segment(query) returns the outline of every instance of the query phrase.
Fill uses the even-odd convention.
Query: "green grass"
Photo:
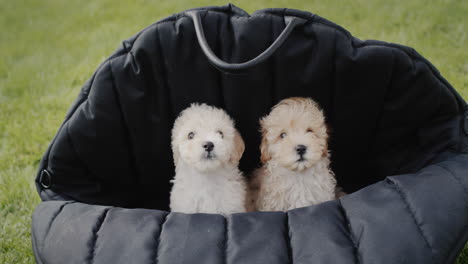
[[[138,0],[134,1],[114,0],[89,1],[71,0],[24,0],[20,1],[0,0],[0,179],[0,263],[34,263],[30,239],[31,213],[39,201],[33,182],[38,161],[60,125],[68,108],[86,79],[90,77],[97,66],[119,46],[120,42],[151,23],[169,15],[189,8],[208,5],[221,5],[227,3],[218,1],[162,1]],[[411,46],[432,62],[455,88],[467,99],[468,93],[468,1],[450,0],[425,1],[421,0],[406,1],[390,0],[350,0],[310,1],[298,0],[284,1],[250,0],[233,3],[249,12],[267,7],[286,7],[310,11],[341,25],[361,39],[377,39]],[[465,248],[457,264],[468,264],[468,247]]]

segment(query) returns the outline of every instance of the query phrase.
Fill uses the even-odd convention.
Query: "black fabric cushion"
[[[466,103],[430,63],[409,47],[377,41],[362,41],[353,37],[344,29],[318,16],[305,12],[287,9],[265,9],[250,15],[231,5],[198,9],[209,46],[224,62],[239,63],[252,59],[269,47],[285,28],[288,17],[299,17],[307,21],[292,31],[283,45],[267,60],[245,71],[237,73],[223,72],[212,66],[199,46],[191,17],[184,12],[171,16],[148,27],[128,40],[100,66],[83,88],[42,160],[36,182],[40,196],[44,201],[36,210],[33,217],[33,245],[38,263],[359,263],[446,263],[453,260],[468,238],[468,112]],[[291,96],[313,97],[323,107],[331,129],[330,142],[332,165],[339,183],[348,192],[356,192],[339,200],[287,212],[235,214],[227,218],[217,215],[188,215],[166,212],[174,169],[170,144],[170,130],[177,115],[192,102],[203,102],[224,108],[233,118],[246,143],[246,150],[239,166],[247,174],[259,165],[259,146],[258,119],[280,100]],[[124,209],[119,207],[146,209]]]

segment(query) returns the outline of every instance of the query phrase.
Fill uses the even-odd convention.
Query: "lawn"
[[[137,0],[133,1],[113,0],[88,1],[70,0],[26,0],[18,1],[0,0],[0,213],[0,263],[34,263],[30,239],[31,213],[39,201],[33,182],[38,161],[60,125],[68,108],[78,93],[81,85],[89,78],[98,65],[118,47],[121,42],[149,24],[169,15],[189,8],[210,5],[222,5],[227,2],[211,1],[164,1]],[[291,0],[285,1],[251,0],[247,1],[234,1],[233,3],[249,12],[267,7],[286,7],[310,11],[328,19],[346,28],[354,35],[362,39],[377,39],[411,46],[433,63],[445,77],[464,97],[468,99],[468,1],[454,0],[414,1],[380,0],[371,1],[357,0],[340,0],[318,1]],[[457,264],[468,264],[468,247],[466,247]]]

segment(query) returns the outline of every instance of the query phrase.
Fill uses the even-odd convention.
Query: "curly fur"
[[[330,163],[327,142],[328,136],[324,116],[317,103],[310,99],[294,97],[283,100],[273,107],[271,113],[260,120],[262,136],[262,142],[260,148],[263,166],[254,172],[249,195],[249,210],[256,209],[262,211],[285,211],[299,207],[303,207],[334,199],[335,193],[336,181],[332,172],[329,167]],[[296,149],[300,145],[306,146],[306,151],[301,158]]]
[[[176,169],[175,178],[171,181],[173,185],[170,197],[170,206],[172,211],[187,213],[214,213],[226,215],[238,212],[245,212],[246,183],[242,174],[238,169],[238,164],[244,150],[244,143],[239,133],[235,128],[233,120],[222,110],[205,104],[192,104],[189,108],[185,109],[176,120],[172,132],[172,147]],[[206,142],[212,142],[214,146],[212,151],[208,155],[203,146]]]

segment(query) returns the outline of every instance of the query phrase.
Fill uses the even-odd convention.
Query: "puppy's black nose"
[[[301,155],[302,157],[303,153],[304,155],[307,149],[307,147],[303,145],[297,145],[295,148],[296,152],[300,155]]]
[[[209,142],[204,142],[203,147],[205,150],[205,151],[209,152],[213,150],[214,146],[214,144],[213,143],[208,141]]]

